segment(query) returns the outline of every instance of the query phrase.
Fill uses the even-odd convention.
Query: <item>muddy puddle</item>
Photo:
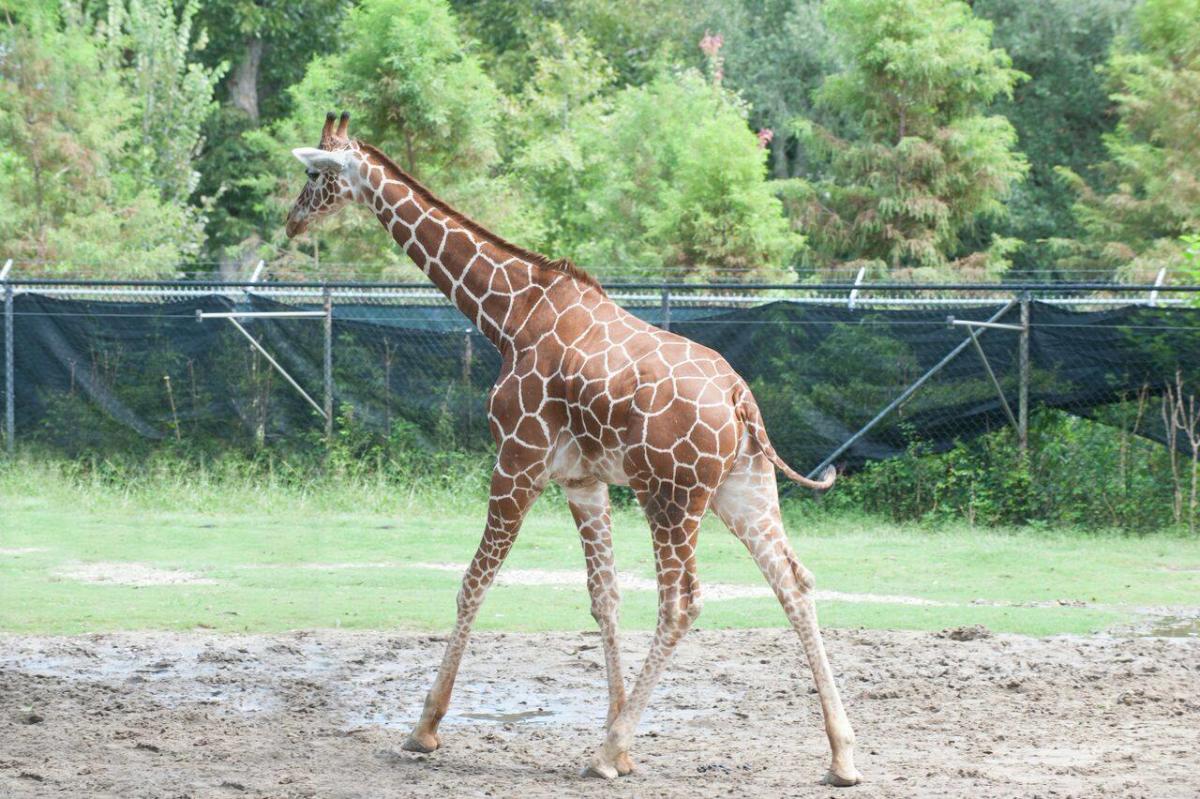
[[[1200,618],[1194,617],[1177,617],[1167,616],[1155,620],[1152,625],[1145,628],[1144,634],[1149,636],[1158,637],[1183,638],[1195,638],[1200,639]]]

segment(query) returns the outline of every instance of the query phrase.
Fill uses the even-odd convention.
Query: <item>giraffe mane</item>
[[[390,158],[376,147],[360,140],[354,140],[359,148],[399,174],[409,187],[423,200],[449,216],[455,224],[501,248],[506,249],[538,268],[561,273],[604,292],[603,288],[596,278],[567,258],[554,259],[512,243],[458,211],[401,168]]]

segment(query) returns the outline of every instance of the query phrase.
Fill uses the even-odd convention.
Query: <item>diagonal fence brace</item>
[[[213,318],[227,319],[250,343],[325,420],[329,420],[328,414],[245,328],[237,319],[242,318],[298,318],[327,317],[327,312],[323,311],[315,312],[205,312],[198,309],[195,314],[198,322]]]
[[[902,404],[926,383],[973,343],[975,336],[971,335],[955,347],[936,364],[915,381],[857,432],[830,454],[807,475],[811,479],[818,479],[825,469],[841,455],[848,450],[894,410]],[[1018,326],[997,324],[999,320],[1017,305],[1018,301],[1014,299],[1007,302],[1004,306],[985,322],[973,323],[985,329],[999,327],[1007,329],[1023,330]]]
[[[1016,417],[1012,411],[1002,388],[996,376],[972,326],[967,325],[968,334],[982,362],[986,372],[998,395],[1004,412],[1015,430],[1020,432],[1020,426]],[[951,319],[951,325],[956,323]]]

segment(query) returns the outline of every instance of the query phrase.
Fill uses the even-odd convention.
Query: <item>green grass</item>
[[[26,464],[0,471],[0,602],[0,631],[57,633],[202,627],[233,631],[275,631],[310,628],[447,630],[453,621],[458,574],[413,564],[464,563],[471,557],[481,532],[484,507],[478,487],[421,493],[381,483],[351,479],[313,488],[191,474],[136,483],[90,482]],[[818,587],[843,592],[912,596],[946,603],[943,607],[829,600],[818,604],[823,624],[838,627],[935,629],[980,622],[997,631],[1041,634],[1090,632],[1129,622],[1138,606],[1200,605],[1200,541],[1172,536],[1144,537],[1036,530],[984,531],[961,525],[928,530],[859,517],[829,517],[790,507],[787,527],[802,561],[816,574]],[[594,628],[582,579],[577,586],[495,586],[477,623],[480,629],[534,631]],[[563,502],[551,493],[536,505],[505,568],[583,571],[580,545]],[[128,562],[197,573],[215,583],[141,587],[83,582],[55,573],[75,563]],[[701,532],[701,583],[764,585],[743,547],[711,518]],[[707,600],[699,627],[783,626],[786,620],[772,597]],[[648,531],[636,510],[624,509],[614,515],[616,558],[621,571],[653,577]],[[653,591],[625,591],[623,627],[651,628],[655,612]],[[1083,600],[1089,607],[1020,606],[1057,600]]]

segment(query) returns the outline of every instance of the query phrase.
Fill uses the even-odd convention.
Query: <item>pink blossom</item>
[[[699,43],[699,47],[709,58],[715,58],[723,45],[723,37],[720,33],[713,35],[707,31]]]
[[[760,147],[765,149],[770,144],[774,137],[774,133],[772,129],[768,128],[763,128],[756,133]]]

